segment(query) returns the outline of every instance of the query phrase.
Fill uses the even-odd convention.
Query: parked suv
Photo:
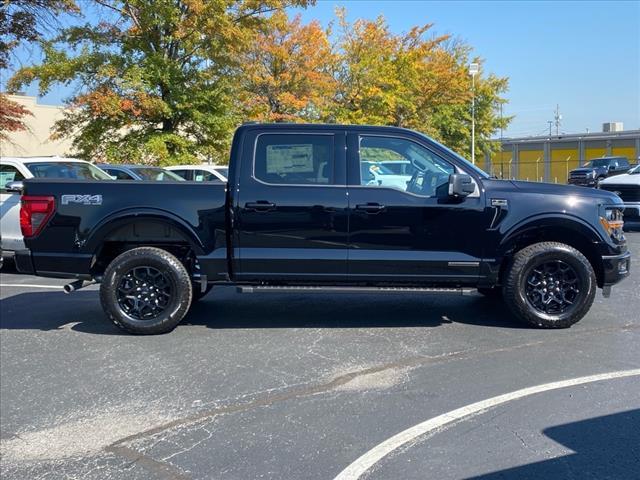
[[[626,157],[602,157],[590,161],[582,167],[569,171],[568,184],[592,187],[597,187],[602,180],[608,177],[625,173],[630,169],[630,165]]]

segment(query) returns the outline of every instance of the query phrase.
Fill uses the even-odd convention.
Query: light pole
[[[469,73],[472,77],[472,128],[471,151],[471,159],[473,164],[475,164],[475,76],[479,71],[479,63],[469,63]]]

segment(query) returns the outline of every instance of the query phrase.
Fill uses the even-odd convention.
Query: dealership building
[[[569,171],[582,165],[592,159],[607,156],[617,156],[626,157],[632,165],[640,162],[640,130],[623,131],[621,123],[603,124],[603,132],[551,135],[516,138],[503,138],[501,150],[485,155],[485,165],[480,165],[488,172],[500,178],[508,178],[556,183],[566,183]]]

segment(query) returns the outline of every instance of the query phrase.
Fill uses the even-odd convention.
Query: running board
[[[404,294],[409,293],[434,294],[441,294],[474,295],[478,290],[474,288],[438,288],[384,287],[329,286],[237,286],[238,293],[266,293],[270,292],[285,293],[294,293],[292,292],[302,293],[399,293]]]

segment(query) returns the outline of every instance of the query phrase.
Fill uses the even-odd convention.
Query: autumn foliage
[[[146,162],[160,165],[208,160],[225,162],[233,129],[244,120],[275,122],[330,122],[403,126],[425,132],[465,155],[469,155],[471,114],[471,79],[467,72],[469,61],[483,62],[471,56],[471,47],[447,35],[436,35],[432,24],[419,25],[402,34],[393,33],[384,19],[348,21],[344,10],[337,10],[336,21],[325,30],[318,22],[303,23],[299,16],[289,17],[284,8],[292,5],[307,6],[307,0],[93,0],[112,15],[113,21],[74,26],[62,30],[56,38],[42,44],[44,62],[18,70],[9,83],[13,90],[37,80],[42,94],[58,84],[75,83],[78,87],[65,118],[56,124],[53,136],[73,136],[76,155],[113,162]],[[507,79],[481,73],[475,80],[477,154],[492,148],[491,136],[511,119],[496,116],[508,85]]]

